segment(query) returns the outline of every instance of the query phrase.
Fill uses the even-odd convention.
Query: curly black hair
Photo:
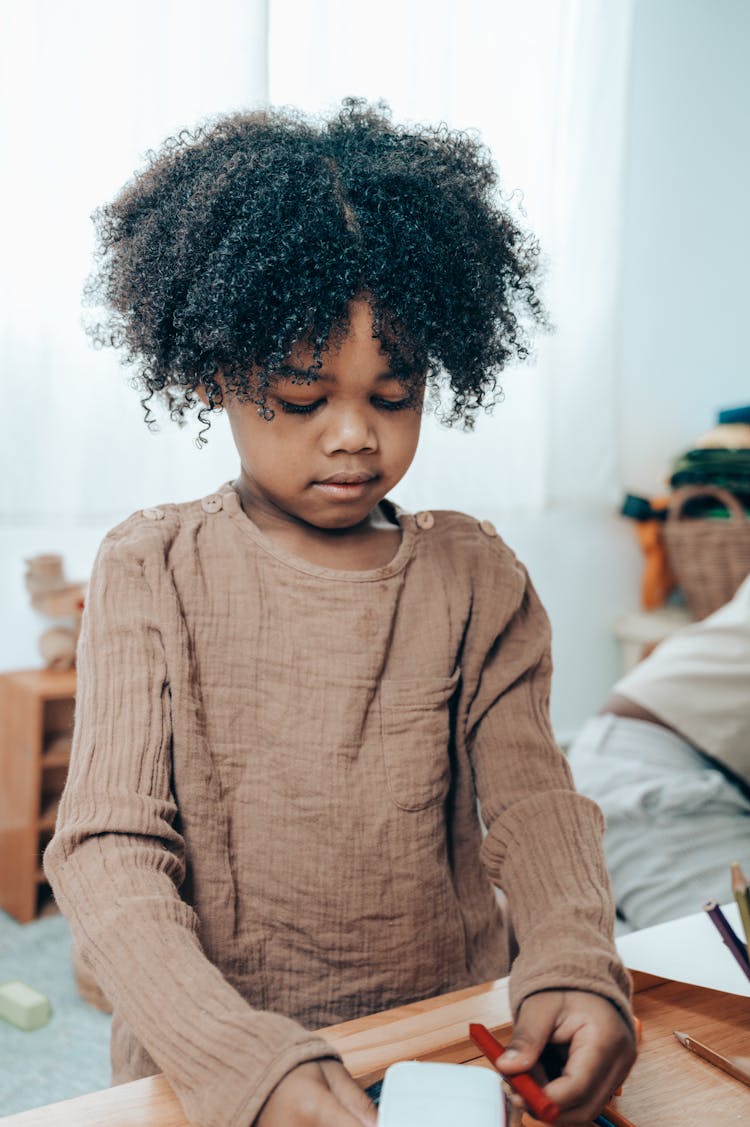
[[[393,125],[388,105],[348,97],[329,121],[318,121],[286,107],[221,116],[166,140],[112,201],[93,213],[98,237],[97,266],[84,287],[85,303],[105,309],[86,329],[96,344],[123,348],[123,361],[139,369],[131,384],[148,393],[141,401],[149,427],[155,423],[147,403],[156,393],[177,423],[199,401],[194,389],[203,384],[209,403],[197,416],[207,430],[209,412],[222,406],[221,372],[226,393],[256,404],[268,418],[264,395],[297,341],[312,345],[315,362],[307,374],[313,380],[323,352],[346,332],[348,304],[356,296],[366,295],[373,311],[373,330],[397,375],[409,388],[425,382],[442,422],[471,428],[477,410],[498,401],[497,374],[509,361],[528,358],[531,328],[549,327],[537,290],[541,257],[536,239],[516,222],[504,204],[491,156],[477,138],[444,125],[408,127]],[[449,402],[441,404],[441,388],[448,390]]]

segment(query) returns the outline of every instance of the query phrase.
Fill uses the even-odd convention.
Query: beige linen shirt
[[[750,783],[750,579],[748,575],[730,601],[706,618],[683,627],[658,645],[652,654],[617,682],[613,691],[634,701],[671,726],[696,747],[726,766],[749,787]]]
[[[394,559],[373,571],[336,571],[290,556],[248,519],[230,482],[209,498],[135,513],[106,535],[93,566],[79,644],[77,701],[70,773],[44,866],[83,957],[113,1004],[113,1081],[165,1071],[192,1122],[212,1127],[249,1127],[278,1080],[301,1061],[337,1055],[312,1029],[508,973],[508,933],[492,884],[505,890],[520,950],[510,975],[513,1006],[540,988],[567,986],[598,992],[628,1013],[629,982],[612,942],[613,906],[601,848],[602,816],[592,801],[575,793],[548,721],[549,623],[524,569],[491,527],[457,512],[436,512],[424,520],[382,503],[403,534]],[[482,837],[476,799],[489,833]]]

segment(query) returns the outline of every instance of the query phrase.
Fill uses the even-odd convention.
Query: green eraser
[[[25,1031],[33,1031],[47,1024],[51,1018],[52,1010],[49,1000],[46,996],[19,980],[13,980],[0,984],[0,1018]]]

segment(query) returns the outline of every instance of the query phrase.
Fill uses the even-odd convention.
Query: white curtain
[[[267,98],[267,0],[102,0],[0,0],[0,276],[0,377],[4,407],[1,450],[2,516],[6,522],[53,526],[92,522],[110,525],[141,506],[199,496],[236,471],[225,417],[212,423],[213,438],[201,452],[193,445],[198,422],[181,431],[159,412],[161,432],[148,432],[137,392],[127,385],[130,375],[111,350],[95,351],[81,329],[81,287],[92,262],[94,208],[111,198],[162,139],[211,115],[264,103]]]
[[[272,102],[294,104],[313,111],[329,111],[347,94],[387,99],[397,120],[435,122],[442,119],[455,128],[478,129],[499,165],[503,194],[539,237],[548,260],[547,301],[557,332],[540,340],[535,366],[522,365],[504,375],[505,399],[490,416],[479,416],[474,434],[449,431],[427,418],[415,464],[395,495],[408,507],[449,507],[480,513],[537,512],[557,503],[611,502],[618,497],[616,418],[618,359],[618,290],[620,224],[632,0],[398,0],[380,0],[376,9],[346,0],[271,0],[269,31],[269,94]]]
[[[207,448],[195,449],[196,421],[182,431],[160,414],[160,433],[148,432],[138,398],[114,353],[93,351],[80,328],[80,292],[93,252],[90,212],[113,195],[163,137],[216,113],[272,102],[330,111],[347,93],[388,100],[396,118],[478,129],[498,161],[504,190],[539,235],[550,264],[547,301],[558,332],[540,342],[537,363],[505,374],[506,400],[469,435],[445,430],[428,418],[416,463],[396,496],[408,507],[456,507],[486,515],[496,511],[537,511],[572,498],[599,502],[616,497],[617,279],[624,116],[632,0],[380,0],[375,9],[346,0],[132,0],[127,4],[45,0],[0,0],[0,243],[3,259],[0,310],[0,371],[5,409],[2,445],[2,516],[13,522],[113,522],[142,505],[197,497],[237,471],[225,416],[213,420]]]

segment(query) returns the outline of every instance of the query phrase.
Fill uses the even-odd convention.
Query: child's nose
[[[371,452],[377,449],[378,444],[376,432],[369,412],[355,404],[340,406],[330,414],[328,424],[324,436],[324,445],[327,453],[331,454],[341,451],[352,453],[363,451]]]

